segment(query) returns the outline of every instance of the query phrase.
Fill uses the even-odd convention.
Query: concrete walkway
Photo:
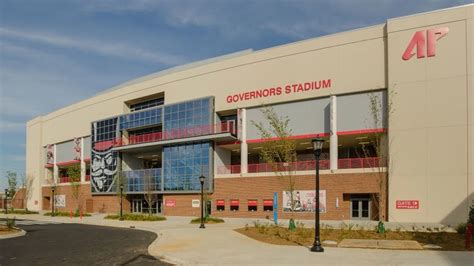
[[[168,221],[151,222],[103,220],[104,215],[97,214],[90,217],[85,217],[81,220],[77,218],[57,217],[48,217],[40,215],[14,215],[18,218],[45,221],[51,221],[67,223],[78,223],[122,227],[132,227],[157,233],[158,237],[148,248],[150,254],[173,263],[191,265],[201,264],[216,265],[228,264],[251,265],[307,265],[311,264],[354,265],[474,265],[474,252],[422,251],[383,250],[348,248],[325,248],[325,253],[311,253],[307,247],[272,245],[253,240],[232,230],[253,224],[254,219],[225,218],[226,223],[206,225],[206,229],[198,229],[199,225],[190,224],[191,217],[167,217]],[[6,217],[3,213],[0,217]]]

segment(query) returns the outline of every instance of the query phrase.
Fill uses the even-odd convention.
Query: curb
[[[15,228],[20,230],[21,231],[10,234],[4,235],[0,235],[0,240],[5,239],[13,238],[18,237],[24,236],[26,235],[26,231],[22,230],[23,229],[17,228],[15,226]]]

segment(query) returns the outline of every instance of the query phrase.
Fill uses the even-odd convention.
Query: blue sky
[[[98,92],[134,78],[178,65],[251,48],[256,50],[328,34],[381,23],[390,18],[470,3],[464,0],[441,0],[421,1],[391,0],[273,1],[269,0],[251,1],[214,1],[90,0],[42,0],[0,0],[0,186],[2,190],[6,186],[5,171],[10,170],[25,173],[25,122],[35,117],[92,96]]]

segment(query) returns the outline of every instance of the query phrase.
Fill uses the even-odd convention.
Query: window
[[[258,200],[257,202],[257,200],[248,200],[248,211],[257,211]]]
[[[216,203],[216,210],[219,211],[225,211],[225,200],[217,200]]]
[[[163,105],[164,101],[164,98],[161,97],[161,98],[154,99],[130,105],[130,111],[132,112],[158,106]]]
[[[263,200],[263,210],[266,211],[273,211],[273,200],[269,199],[270,200]]]
[[[230,203],[230,210],[233,211],[238,211],[239,209],[239,200],[231,200]]]

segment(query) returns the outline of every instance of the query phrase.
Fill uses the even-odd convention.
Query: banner
[[[55,195],[54,200],[54,206],[59,207],[66,207],[66,196],[64,195]]]
[[[294,190],[293,193],[293,205],[291,199],[291,193],[288,191],[283,191],[283,211],[288,212],[314,212],[316,208],[315,192],[314,190]],[[326,191],[321,189],[319,194],[320,200],[320,213],[326,213]]]

